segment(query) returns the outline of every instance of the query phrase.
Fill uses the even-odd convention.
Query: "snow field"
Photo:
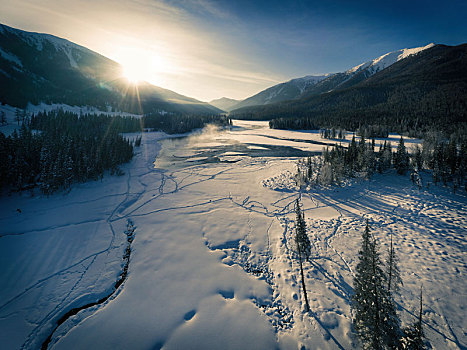
[[[133,220],[136,227],[127,280],[112,297],[103,304],[82,311],[65,322],[54,334],[49,349],[90,348],[177,349],[181,348],[280,349],[358,349],[358,343],[351,331],[350,299],[355,261],[366,218],[379,240],[383,256],[392,232],[404,284],[398,303],[403,321],[410,321],[417,308],[420,283],[424,284],[425,332],[433,347],[460,349],[466,346],[465,298],[467,199],[464,194],[453,194],[447,189],[435,186],[420,191],[412,186],[409,179],[390,173],[376,176],[369,182],[353,182],[344,188],[311,188],[301,192],[288,177],[295,172],[297,159],[238,156],[237,163],[174,162],[170,141],[163,134],[143,133],[142,145],[131,163],[123,167],[125,175],[75,186],[70,193],[45,197],[14,196],[0,199],[5,210],[0,213],[0,261],[6,268],[0,272],[1,280],[8,283],[0,291],[0,299],[7,301],[0,308],[0,342],[10,348],[38,348],[62,313],[78,304],[96,300],[111,289],[122,267],[122,253],[126,244],[124,232],[127,219]],[[311,313],[305,314],[297,260],[294,256],[294,201],[301,196],[312,249],[311,259],[304,266]],[[180,150],[194,156],[204,142],[232,143],[249,141],[245,134],[253,133],[271,141],[270,130],[254,122],[241,122],[240,128],[229,131],[209,131],[209,138],[196,135],[180,144]],[[290,131],[289,139],[299,139],[304,133]]]

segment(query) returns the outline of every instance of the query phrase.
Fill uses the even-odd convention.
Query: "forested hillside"
[[[385,126],[391,131],[419,136],[430,130],[444,131],[447,135],[467,128],[467,44],[452,47],[438,45],[396,63],[354,86],[350,88],[338,89],[296,100],[275,104],[238,109],[230,113],[233,118],[271,120],[270,126],[274,128],[295,129],[314,129],[322,127],[334,127],[355,130],[362,126],[374,125]]]
[[[160,112],[214,114],[222,112],[218,108],[197,100],[145,82],[131,83],[123,76],[123,69],[119,64],[93,51],[64,39],[46,34],[26,32],[0,24],[0,102],[24,109],[29,102],[36,105],[42,102],[48,104],[54,103],[81,106],[93,106],[103,111],[114,110],[139,114]]]

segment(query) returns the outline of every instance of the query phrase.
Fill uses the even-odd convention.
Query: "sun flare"
[[[126,79],[131,83],[136,84],[142,81],[147,80],[147,71],[144,67],[137,64],[132,64],[134,65],[127,65],[123,67],[123,74]]]
[[[175,71],[169,60],[154,51],[155,50],[133,47],[127,47],[123,46],[116,49],[114,57],[122,66],[122,76],[126,78],[130,83],[135,84],[145,81],[152,83],[158,82],[162,78],[160,77]]]

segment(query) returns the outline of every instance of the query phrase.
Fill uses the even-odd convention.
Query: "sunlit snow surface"
[[[122,167],[125,175],[77,185],[68,193],[59,193],[49,198],[25,194],[1,198],[0,229],[0,343],[4,349],[38,349],[58,320],[69,309],[94,301],[111,292],[121,268],[126,239],[123,233],[128,219],[132,219],[136,227],[128,278],[113,296],[103,304],[87,309],[70,318],[54,333],[49,349],[122,349],[296,349],[303,345],[310,349],[351,349],[359,346],[351,331],[350,295],[360,237],[367,219],[385,251],[392,231],[404,283],[398,303],[402,320],[412,322],[417,309],[419,288],[423,282],[425,331],[433,347],[439,349],[461,349],[467,346],[466,293],[466,255],[467,199],[464,192],[453,195],[450,189],[432,185],[420,191],[411,185],[409,178],[389,173],[375,176],[371,181],[354,182],[344,188],[314,188],[300,191],[289,178],[296,168],[297,157],[322,151],[324,140],[315,132],[270,130],[262,122],[236,122],[232,131],[210,128],[186,138],[170,138],[162,133],[143,133],[142,144],[132,162]],[[304,265],[311,312],[305,314],[297,261],[293,256],[294,200],[301,196],[312,246],[312,259]],[[399,138],[394,134],[392,141],[395,146]],[[418,140],[405,140],[409,146]]]

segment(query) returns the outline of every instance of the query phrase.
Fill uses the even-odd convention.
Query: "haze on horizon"
[[[273,85],[296,77],[342,71],[391,51],[403,48],[422,46],[432,42],[453,45],[467,42],[467,27],[464,20],[467,15],[467,2],[458,0],[446,2],[427,0],[377,2],[368,0],[355,2],[341,0],[325,1],[276,1],[146,0],[106,0],[98,1],[76,0],[0,0],[0,22],[24,30],[53,34],[89,48],[120,63],[128,70],[144,71],[144,78],[151,83],[203,101],[224,97],[243,99]]]

